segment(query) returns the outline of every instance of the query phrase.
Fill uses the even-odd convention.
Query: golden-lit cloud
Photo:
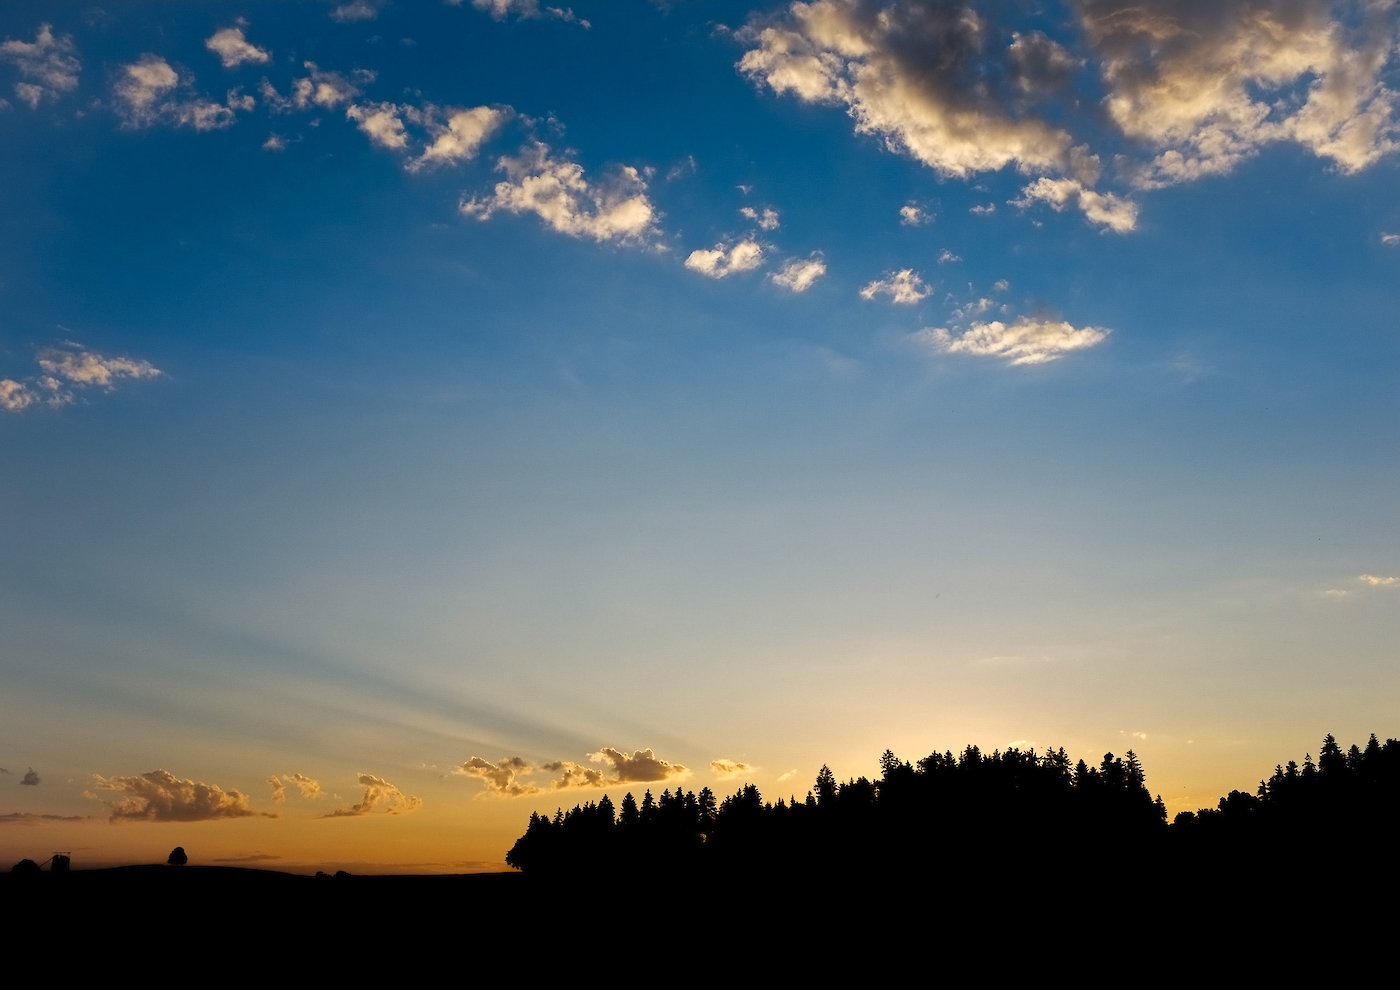
[[[792,259],[783,264],[778,271],[771,274],[770,279],[779,286],[796,293],[804,292],[826,273],[827,267],[819,251],[814,253],[806,259]]]
[[[187,822],[216,819],[248,817],[260,814],[249,807],[247,796],[236,790],[225,791],[216,785],[178,778],[162,768],[141,775],[107,778],[94,774],[94,786],[100,790],[111,791],[125,796],[110,801],[95,795],[88,795],[108,804],[110,821],[178,821]]]
[[[283,97],[267,79],[262,79],[259,92],[264,101],[273,112],[302,111],[312,109],[332,109],[349,104],[361,94],[361,86],[374,80],[375,72],[358,68],[349,77],[339,72],[321,70],[315,62],[306,61],[302,64],[309,74],[293,80],[288,97]]]
[[[474,756],[453,770],[452,774],[468,776],[481,780],[486,786],[486,793],[515,797],[536,793],[541,789],[537,786],[519,779],[535,770],[523,758],[516,756],[505,757],[493,763],[478,756]]]
[[[286,798],[286,792],[289,786],[295,786],[302,798],[315,799],[321,797],[322,791],[320,783],[307,775],[299,772],[280,776],[274,775],[267,780],[273,791],[273,800],[279,803],[284,802]]]
[[[904,269],[892,273],[883,279],[873,280],[859,291],[863,299],[871,300],[879,296],[888,296],[894,304],[909,305],[919,302],[928,296],[931,290],[919,274],[911,269]]]
[[[657,757],[651,749],[640,749],[630,755],[609,746],[589,755],[593,762],[609,764],[613,770],[613,781],[619,783],[661,781],[674,777],[685,776],[690,772],[684,765],[670,763]]]
[[[0,62],[8,62],[16,67],[22,79],[15,84],[14,91],[19,100],[35,110],[43,100],[56,98],[62,94],[77,89],[81,67],[71,35],[55,36],[50,24],[40,24],[33,42],[9,39],[0,44]]]
[[[70,341],[60,345],[40,350],[35,358],[40,372],[21,379],[0,379],[0,410],[17,413],[35,406],[60,407],[74,402],[78,391],[93,388],[111,391],[119,381],[130,379],[137,380],[157,377],[162,373],[147,361],[123,356],[111,357],[87,350]]]
[[[607,779],[602,771],[570,761],[553,761],[542,765],[540,769],[560,775],[551,785],[553,789],[565,789],[573,787],[602,787],[614,782]]]
[[[244,34],[245,22],[240,21],[234,25],[217,30],[205,43],[207,49],[219,56],[224,68],[234,68],[245,63],[254,64],[266,64],[271,58],[269,51],[249,43]]]
[[[1046,203],[1059,213],[1067,207],[1075,207],[1081,210],[1089,221],[1115,233],[1127,233],[1137,227],[1138,207],[1134,202],[1123,197],[1101,193],[1087,188],[1077,180],[1065,178],[1057,179],[1042,177],[1024,188],[1021,197],[1012,204],[1024,208],[1038,202]]]
[[[361,801],[353,805],[330,812],[323,816],[327,818],[354,817],[380,812],[391,814],[414,811],[421,807],[422,802],[420,798],[406,794],[397,787],[384,779],[372,774],[362,772],[358,775],[357,782],[365,788]]]
[[[255,100],[236,89],[229,91],[223,104],[194,93],[189,83],[164,58],[147,53],[136,62],[123,66],[113,87],[116,110],[126,126],[134,128],[148,127],[163,123],[202,132],[227,128],[234,123],[236,111],[252,110]]]
[[[1363,574],[1358,577],[1359,582],[1370,587],[1395,587],[1400,588],[1400,577],[1369,574]]]
[[[425,121],[434,138],[422,154],[407,165],[410,171],[417,171],[428,167],[452,165],[473,159],[482,145],[496,132],[512,112],[509,108],[480,106],[472,108],[451,108],[441,111],[434,107],[425,108]]]
[[[931,212],[921,204],[910,201],[899,208],[900,224],[907,226],[920,226],[932,222],[933,216]]]
[[[485,221],[501,210],[513,214],[534,213],[551,228],[568,236],[624,243],[642,243],[655,236],[657,213],[647,194],[647,179],[640,169],[623,165],[610,180],[599,183],[585,177],[583,166],[556,155],[547,144],[533,140],[522,147],[518,155],[500,157],[496,168],[508,178],[496,184],[492,195],[461,200],[458,208],[463,215]]]
[[[1356,172],[1397,148],[1396,94],[1385,83],[1396,44],[1392,4],[1353,0],[1219,0],[1211,3],[1143,4],[1134,0],[1079,0],[1080,20],[1108,91],[1103,107],[1123,133],[1157,150],[1156,157],[1137,171],[1139,185],[1152,187],[1228,172],[1268,142],[1292,141],[1333,162],[1344,172]]]
[[[764,259],[762,246],[754,239],[746,239],[728,246],[721,242],[713,249],[697,249],[688,256],[685,262],[687,268],[712,278],[719,279],[737,272],[749,271],[760,266]]]
[[[346,110],[346,118],[354,122],[375,146],[390,149],[404,149],[409,142],[402,117],[406,109],[392,103],[380,102],[364,104],[351,104]]]
[[[753,772],[756,768],[744,762],[721,758],[710,761],[710,765],[713,772],[721,779],[726,780]]]
[[[959,332],[943,328],[921,330],[913,336],[918,342],[932,350],[955,354],[1004,358],[1012,365],[1040,364],[1055,360],[1067,353],[1093,347],[1107,339],[1110,330],[1093,327],[1076,328],[1068,322],[1028,317],[1021,317],[1009,324],[1001,321],[975,322],[966,330]]]

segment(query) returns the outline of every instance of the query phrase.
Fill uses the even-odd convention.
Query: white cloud
[[[422,806],[422,800],[415,796],[407,795],[396,786],[384,779],[372,774],[361,772],[356,779],[365,789],[362,799],[356,804],[330,812],[321,817],[329,818],[362,816],[381,810],[389,814],[394,814],[416,810]]]
[[[0,379],[0,409],[17,413],[36,405],[58,407],[74,402],[75,391],[95,387],[110,391],[119,380],[154,378],[162,373],[147,361],[125,357],[109,357],[86,350],[75,344],[66,343],[61,346],[42,349],[35,358],[41,373],[27,376],[21,380]]]
[[[269,52],[248,42],[244,34],[244,24],[240,22],[234,26],[219,29],[205,42],[206,48],[220,57],[223,67],[233,68],[245,63],[262,64],[269,62],[271,57]]]
[[[76,89],[81,66],[71,36],[55,37],[49,24],[40,24],[34,42],[8,39],[0,44],[0,60],[13,63],[25,81],[16,84],[15,91],[19,99],[34,110],[43,99],[51,99]]]
[[[369,70],[355,70],[352,78],[337,72],[321,70],[315,62],[307,61],[303,65],[309,75],[293,80],[291,91],[287,97],[282,97],[267,79],[263,79],[260,88],[261,95],[270,108],[278,112],[315,108],[332,109],[349,103],[361,94],[360,83],[372,81],[375,74]]]
[[[234,122],[235,111],[252,109],[253,99],[233,89],[228,93],[226,103],[220,104],[189,92],[189,86],[169,63],[159,56],[146,53],[139,61],[124,66],[114,86],[119,112],[128,127],[145,127],[164,121],[201,132],[226,128]]]
[[[752,239],[746,239],[727,247],[722,243],[711,249],[697,249],[688,256],[685,262],[687,268],[718,280],[734,273],[751,270],[760,266],[764,259],[762,246]]]
[[[1080,0],[1079,9],[1087,39],[1098,58],[1108,94],[1104,104],[1111,119],[1127,135],[1158,151],[1155,158],[1138,172],[1137,182],[1149,188],[1229,172],[1267,143],[1291,140],[1334,162],[1344,172],[1356,172],[1397,149],[1396,95],[1384,82],[1396,46],[1392,3],[1366,0],[1234,0],[1230,2],[1146,5],[1134,0]]]
[[[961,262],[963,259],[959,256],[955,254],[950,250],[945,248],[941,252],[937,260],[940,264]]]
[[[920,226],[932,222],[934,216],[921,205],[911,201],[902,206],[899,211],[901,224],[908,226]]]
[[[474,756],[453,770],[453,774],[473,777],[482,781],[487,787],[487,793],[513,797],[538,793],[540,788],[530,783],[521,781],[520,777],[533,771],[532,767],[520,757],[516,756],[504,758],[494,763],[478,756]]]
[[[1400,234],[1396,233],[1382,233],[1380,236],[1382,243],[1388,246],[1395,246],[1400,245]]]
[[[97,788],[127,795],[114,801],[104,801],[109,807],[111,821],[136,820],[189,822],[225,818],[249,817],[258,814],[248,807],[247,796],[236,790],[225,791],[217,786],[178,778],[164,770],[159,769],[142,775],[110,778],[94,775],[94,783]]]
[[[458,207],[463,215],[485,220],[502,210],[516,214],[529,212],[538,215],[550,228],[570,236],[637,244],[651,239],[656,231],[657,212],[647,195],[647,182],[641,170],[624,165],[610,182],[594,183],[585,178],[583,166],[554,155],[548,146],[536,140],[522,147],[519,156],[499,158],[497,170],[506,173],[507,180],[496,184],[492,196],[463,200]]]
[[[819,252],[806,259],[792,259],[787,262],[776,272],[769,276],[775,284],[797,293],[804,292],[826,273],[827,267]]]
[[[969,208],[969,213],[976,215],[988,215],[996,212],[996,205],[993,203],[986,203],[988,204],[974,205]]]
[[[961,332],[941,328],[921,330],[913,336],[922,345],[941,352],[1004,358],[1012,365],[1027,365],[1044,363],[1057,359],[1067,353],[1092,347],[1104,341],[1111,331],[1093,327],[1076,328],[1067,322],[1027,317],[1022,317],[1009,324],[1000,321],[980,322]]]
[[[909,305],[919,302],[928,296],[931,290],[919,274],[910,269],[905,269],[892,273],[884,279],[872,281],[860,290],[860,294],[864,299],[871,300],[880,295],[887,295],[896,304]]]
[[[441,165],[454,165],[474,158],[479,149],[501,126],[510,114],[509,108],[501,109],[485,106],[471,108],[449,108],[443,112],[444,120],[434,110],[428,114],[428,125],[434,139],[419,157],[407,165],[410,171]]]
[[[755,222],[761,230],[769,231],[777,229],[780,225],[779,213],[771,208],[765,207],[761,211],[753,207],[745,206],[740,209],[741,215]]]
[[[1115,233],[1125,233],[1134,230],[1137,224],[1138,206],[1130,200],[1111,194],[1103,194],[1085,187],[1074,179],[1041,177],[1024,188],[1020,199],[1013,201],[1013,205],[1026,208],[1037,202],[1048,203],[1057,213],[1069,206],[1077,206],[1089,221]]]
[[[397,150],[406,148],[408,140],[401,114],[408,110],[393,103],[381,102],[366,104],[351,104],[346,111],[346,117],[357,124],[358,128],[377,146]]]
[[[539,0],[471,0],[472,6],[488,14],[495,20],[503,20],[512,15],[521,19],[551,18],[579,24],[586,28],[590,27],[589,22],[577,17],[571,9],[555,7],[541,7]],[[451,5],[460,5],[461,0],[446,0]]]
[[[273,151],[280,151],[285,150],[287,143],[286,138],[276,133],[270,133],[268,137],[262,145],[262,150]]]

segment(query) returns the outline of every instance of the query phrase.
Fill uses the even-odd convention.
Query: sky
[[[1061,746],[1076,760],[1134,749],[1171,813],[1212,805],[1336,734],[1342,745],[1399,734],[1400,425],[1400,14],[1391,0],[1066,0],[1062,2],[547,0],[55,3],[0,4],[0,863],[70,851],[75,866],[158,861],[180,844],[194,862],[391,873],[496,870],[532,812],[676,787],[803,798],[823,763],[840,779],[878,775],[878,755]]]

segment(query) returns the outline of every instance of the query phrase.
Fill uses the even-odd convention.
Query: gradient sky
[[[876,774],[879,753],[1064,746],[1075,759],[1134,749],[1172,812],[1210,805],[1336,733],[1343,745],[1393,733],[1400,692],[1400,388],[1400,60],[1394,3],[1248,0],[1008,2],[490,0],[2,5],[0,25],[0,864],[72,850],[75,865],[160,860],[178,843],[197,861],[405,872],[497,868],[532,811],[675,786],[804,795],[823,762],[841,778]]]

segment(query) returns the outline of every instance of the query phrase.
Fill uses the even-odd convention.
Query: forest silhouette
[[[1328,733],[1317,758],[1283,764],[1251,794],[1234,789],[1214,807],[1179,813],[1169,824],[1163,800],[1151,794],[1137,754],[1105,754],[1097,766],[1072,761],[1063,749],[982,752],[970,744],[960,753],[934,753],[912,763],[884,751],[877,780],[861,777],[838,783],[825,765],[805,797],[766,801],[751,783],[719,801],[711,790],[646,792],[639,803],[629,791],[616,807],[609,796],[548,815],[532,814],[525,832],[507,855],[507,863],[528,875],[559,879],[595,875],[599,869],[634,875],[762,876],[800,890],[816,875],[832,883],[867,876],[885,889],[934,885],[971,903],[1005,890],[1056,889],[1065,897],[1141,896],[1153,885],[1199,884],[1207,890],[1240,873],[1251,876],[1250,898],[1304,897],[1311,891],[1366,897],[1396,877],[1397,853],[1388,831],[1400,811],[1400,741],[1371,739],[1346,751]]]

